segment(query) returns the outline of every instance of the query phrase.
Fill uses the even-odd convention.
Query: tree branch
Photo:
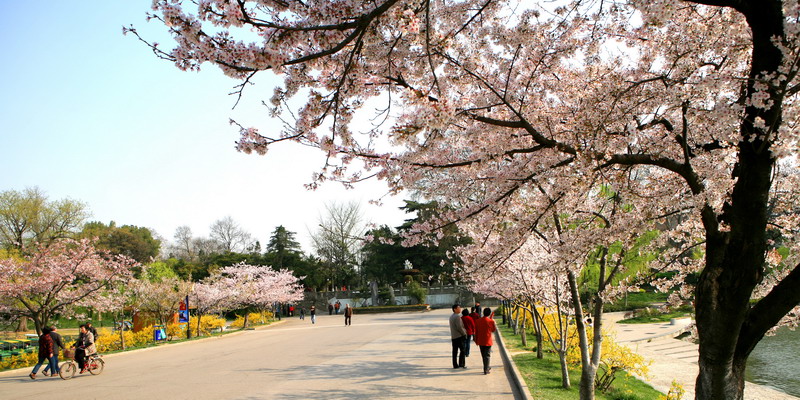
[[[800,264],[799,264],[765,296],[754,305],[749,311],[742,327],[736,349],[737,357],[746,358],[768,330],[777,324],[786,314],[800,303]]]

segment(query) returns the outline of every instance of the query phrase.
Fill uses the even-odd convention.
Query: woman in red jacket
[[[462,319],[464,327],[467,333],[466,340],[465,356],[469,358],[470,352],[470,342],[475,334],[475,324],[474,320],[470,315],[469,310],[465,309],[462,312]]]
[[[487,307],[483,311],[483,317],[478,319],[475,323],[475,343],[479,346],[482,357],[484,370],[484,374],[489,374],[491,369],[490,365],[491,349],[493,343],[492,338],[492,334],[496,331],[496,327],[491,309]]]
[[[56,355],[54,348],[54,342],[50,334],[50,328],[45,326],[42,330],[42,334],[39,338],[39,346],[38,361],[29,377],[32,379],[36,379],[36,374],[43,364],[45,360],[48,360],[53,376],[58,376],[58,372],[59,370]]]

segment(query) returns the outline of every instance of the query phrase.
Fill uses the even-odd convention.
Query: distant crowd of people
[[[345,318],[345,326],[350,326],[352,322],[353,309],[349,304],[345,304],[343,311],[343,314]],[[329,315],[339,315],[342,308],[341,302],[337,300],[335,303],[328,303],[328,307]],[[314,305],[311,305],[308,311],[312,324],[316,324],[316,309]],[[300,320],[304,320],[307,313],[306,308],[300,305],[298,314]],[[296,310],[295,305],[289,305],[288,310],[288,315],[293,316]]]
[[[475,306],[470,309],[463,309],[458,303],[452,306],[453,314],[449,317],[449,322],[452,344],[452,358],[453,368],[466,368],[466,359],[470,354],[470,344],[472,340],[479,347],[482,359],[484,374],[489,374],[491,370],[490,362],[491,350],[493,344],[492,333],[496,331],[496,326],[493,319],[494,313],[489,307],[481,309],[480,303],[476,302]]]

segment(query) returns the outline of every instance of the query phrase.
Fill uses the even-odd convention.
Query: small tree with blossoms
[[[493,297],[507,299],[514,307],[531,313],[533,326],[537,342],[537,358],[542,358],[544,339],[548,341],[559,357],[562,376],[562,387],[566,389],[571,387],[567,357],[570,341],[566,340],[571,326],[570,320],[574,320],[574,313],[570,312],[571,308],[571,300],[565,272],[551,269],[553,262],[558,262],[554,249],[541,239],[537,240],[532,239],[517,252],[499,265],[494,265],[489,268],[472,268],[465,264],[463,275],[469,277],[472,282],[468,284],[472,291]],[[466,260],[474,261],[468,250]],[[525,327],[523,323],[521,335],[525,336]]]
[[[237,296],[235,283],[232,278],[227,278],[217,274],[209,277],[200,282],[193,285],[190,297],[191,303],[195,305],[197,312],[197,334],[200,335],[201,329],[201,318],[203,314],[220,313],[230,310],[236,307],[236,302]]]
[[[110,301],[113,287],[132,278],[131,268],[139,264],[133,260],[122,256],[113,256],[96,250],[91,240],[85,239],[78,241],[63,239],[54,242],[48,246],[40,246],[29,258],[21,260],[11,259],[0,259],[0,300],[0,312],[15,317],[28,317],[34,321],[37,334],[41,334],[43,327],[47,326],[55,315],[70,312],[75,305],[96,305],[102,308]]]
[[[494,245],[515,248],[526,241],[551,205],[587,196],[600,185],[610,185],[636,213],[617,229],[640,232],[675,216],[682,222],[666,236],[686,237],[677,253],[702,246],[704,258],[675,268],[700,272],[695,293],[699,351],[698,399],[742,399],[747,358],[764,334],[777,324],[796,322],[800,292],[800,241],[797,236],[798,173],[784,173],[795,168],[797,155],[800,78],[800,10],[797,0],[648,0],[549,2],[390,0],[332,0],[303,2],[155,0],[153,17],[167,26],[177,45],[169,51],[152,44],[153,52],[188,71],[210,62],[241,82],[240,91],[249,88],[256,75],[270,69],[284,79],[271,98],[272,111],[287,124],[279,134],[242,126],[239,150],[264,154],[275,142],[294,141],[322,149],[327,160],[311,187],[330,179],[355,182],[372,173],[388,182],[392,191],[413,190],[454,210],[417,226],[421,234],[468,222],[482,226],[482,232],[504,231],[504,240]],[[784,272],[768,268],[767,255],[774,246],[766,230],[780,230],[790,251]],[[384,124],[360,133],[352,122],[373,109]],[[282,113],[301,92],[306,102],[291,113]],[[603,234],[589,231],[587,243],[601,243]],[[521,228],[506,233],[508,223]]]
[[[267,266],[250,265],[243,262],[223,268],[219,271],[222,279],[228,279],[230,293],[233,297],[231,304],[235,304],[235,308],[242,308],[253,307],[262,312],[270,308],[274,303],[295,302],[303,299],[303,288],[298,281],[302,278],[295,277],[288,269],[275,270]],[[248,327],[248,313],[245,313],[243,328]]]

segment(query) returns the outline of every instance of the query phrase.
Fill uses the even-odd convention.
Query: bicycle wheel
[[[103,372],[104,366],[104,360],[99,357],[95,357],[97,358],[92,358],[89,362],[89,369],[88,367],[89,372],[93,375],[98,375]]]
[[[59,375],[62,379],[66,380],[70,379],[76,374],[77,366],[75,362],[69,361],[71,362],[66,362],[62,364],[59,369]]]

